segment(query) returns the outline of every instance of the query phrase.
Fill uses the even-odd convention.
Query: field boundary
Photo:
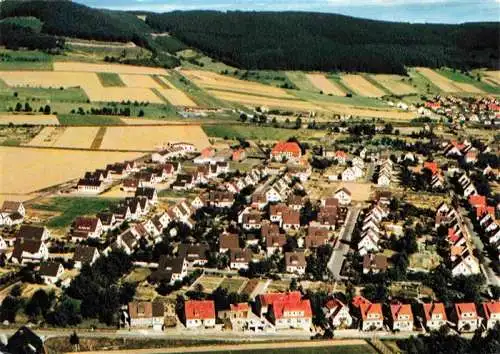
[[[105,127],[100,127],[94,139],[91,144],[90,149],[99,149],[101,145],[107,130],[107,127],[103,126]]]

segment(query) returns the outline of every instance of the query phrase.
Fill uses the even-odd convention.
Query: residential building
[[[152,328],[156,330],[160,330],[163,328],[165,315],[165,307],[163,303],[159,301],[149,302],[141,301],[128,302],[128,310],[129,324],[131,328]]]
[[[474,332],[479,327],[480,323],[480,319],[477,312],[475,303],[456,303],[454,310],[454,317],[456,321],[457,329],[460,332]]]
[[[351,327],[353,320],[350,314],[349,307],[342,302],[338,298],[333,298],[326,302],[322,309],[326,319],[327,319],[333,328],[347,328]]]
[[[425,318],[425,324],[428,329],[432,331],[433,330],[437,331],[443,326],[447,325],[447,317],[445,308],[443,303],[437,303],[431,302],[433,303],[428,303],[423,305],[424,312]]]
[[[57,262],[48,262],[44,263],[41,263],[38,273],[43,280],[45,284],[49,285],[57,283],[60,279],[64,272],[64,268],[62,264]]]
[[[187,329],[198,328],[207,328],[214,327],[216,318],[215,313],[215,306],[213,300],[189,300],[184,302],[184,310],[185,324]]]
[[[410,304],[393,304],[390,306],[392,318],[392,327],[393,331],[413,331],[413,313]]]

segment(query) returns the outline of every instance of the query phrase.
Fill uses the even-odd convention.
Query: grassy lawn
[[[97,73],[98,77],[100,81],[104,87],[124,87],[125,85],[118,74],[114,73]]]
[[[147,277],[151,274],[151,270],[147,268],[135,268],[126,276],[125,276],[123,280],[124,282],[133,283],[141,282],[147,279]]]
[[[247,280],[243,279],[239,278],[240,279],[232,278],[225,278],[219,286],[220,287],[226,289],[228,293],[238,292],[238,291],[243,284]]]
[[[244,125],[240,126],[220,125],[201,126],[209,137],[215,137],[233,139],[244,138],[242,139],[261,140],[286,140],[294,136],[298,137],[300,136],[305,137],[313,135],[311,131],[300,129],[300,130],[268,127],[248,126]]]
[[[124,124],[119,117],[113,116],[84,115],[72,114],[61,114],[57,116],[61,125],[99,125],[122,125]]]
[[[203,275],[205,276],[200,277],[196,283],[196,284],[200,284],[203,288],[203,292],[207,293],[211,293],[212,292],[217,288],[218,288],[223,280],[224,279],[222,277],[210,276]]]
[[[31,208],[42,210],[56,212],[60,212],[61,214],[50,219],[46,226],[53,228],[61,228],[69,226],[77,216],[89,215],[93,215],[99,212],[107,209],[118,202],[118,199],[91,197],[55,197],[48,200],[48,202],[41,204],[34,204]]]
[[[449,79],[456,82],[470,84],[488,93],[496,94],[500,94],[500,87],[495,87],[486,83],[482,81],[478,81],[474,78],[464,74],[459,71],[455,71],[448,69],[444,68],[442,69],[436,69],[435,71]]]

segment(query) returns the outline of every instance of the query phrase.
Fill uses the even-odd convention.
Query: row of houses
[[[497,250],[498,259],[500,260],[500,226],[498,221],[496,218],[496,211],[494,206],[488,204],[486,197],[481,195],[471,195],[468,199],[469,206],[472,210],[480,229],[479,230],[490,246]]]
[[[358,253],[362,256],[372,253],[376,253],[380,251],[379,242],[384,232],[382,224],[383,219],[388,216],[388,205],[383,201],[379,201],[371,207],[371,208],[365,215],[361,227],[361,237],[358,243]]]
[[[445,203],[442,203],[438,208],[436,212],[436,217],[435,226],[438,227],[442,225],[447,226],[447,238],[450,248],[450,257],[449,261],[451,265],[451,271],[453,276],[464,275],[470,275],[479,274],[481,271],[479,261],[473,254],[473,247],[470,239],[458,211]]]
[[[390,158],[387,158],[382,161],[379,164],[378,168],[377,185],[383,187],[388,187],[390,184],[393,178],[393,163]]]

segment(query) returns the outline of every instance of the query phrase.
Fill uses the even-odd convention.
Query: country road
[[[341,279],[340,275],[345,256],[349,250],[349,244],[361,209],[362,208],[358,205],[351,207],[346,217],[346,221],[341,232],[340,239],[338,243],[338,247],[334,249],[332,253],[329,261],[327,267],[333,275],[336,280]]]

